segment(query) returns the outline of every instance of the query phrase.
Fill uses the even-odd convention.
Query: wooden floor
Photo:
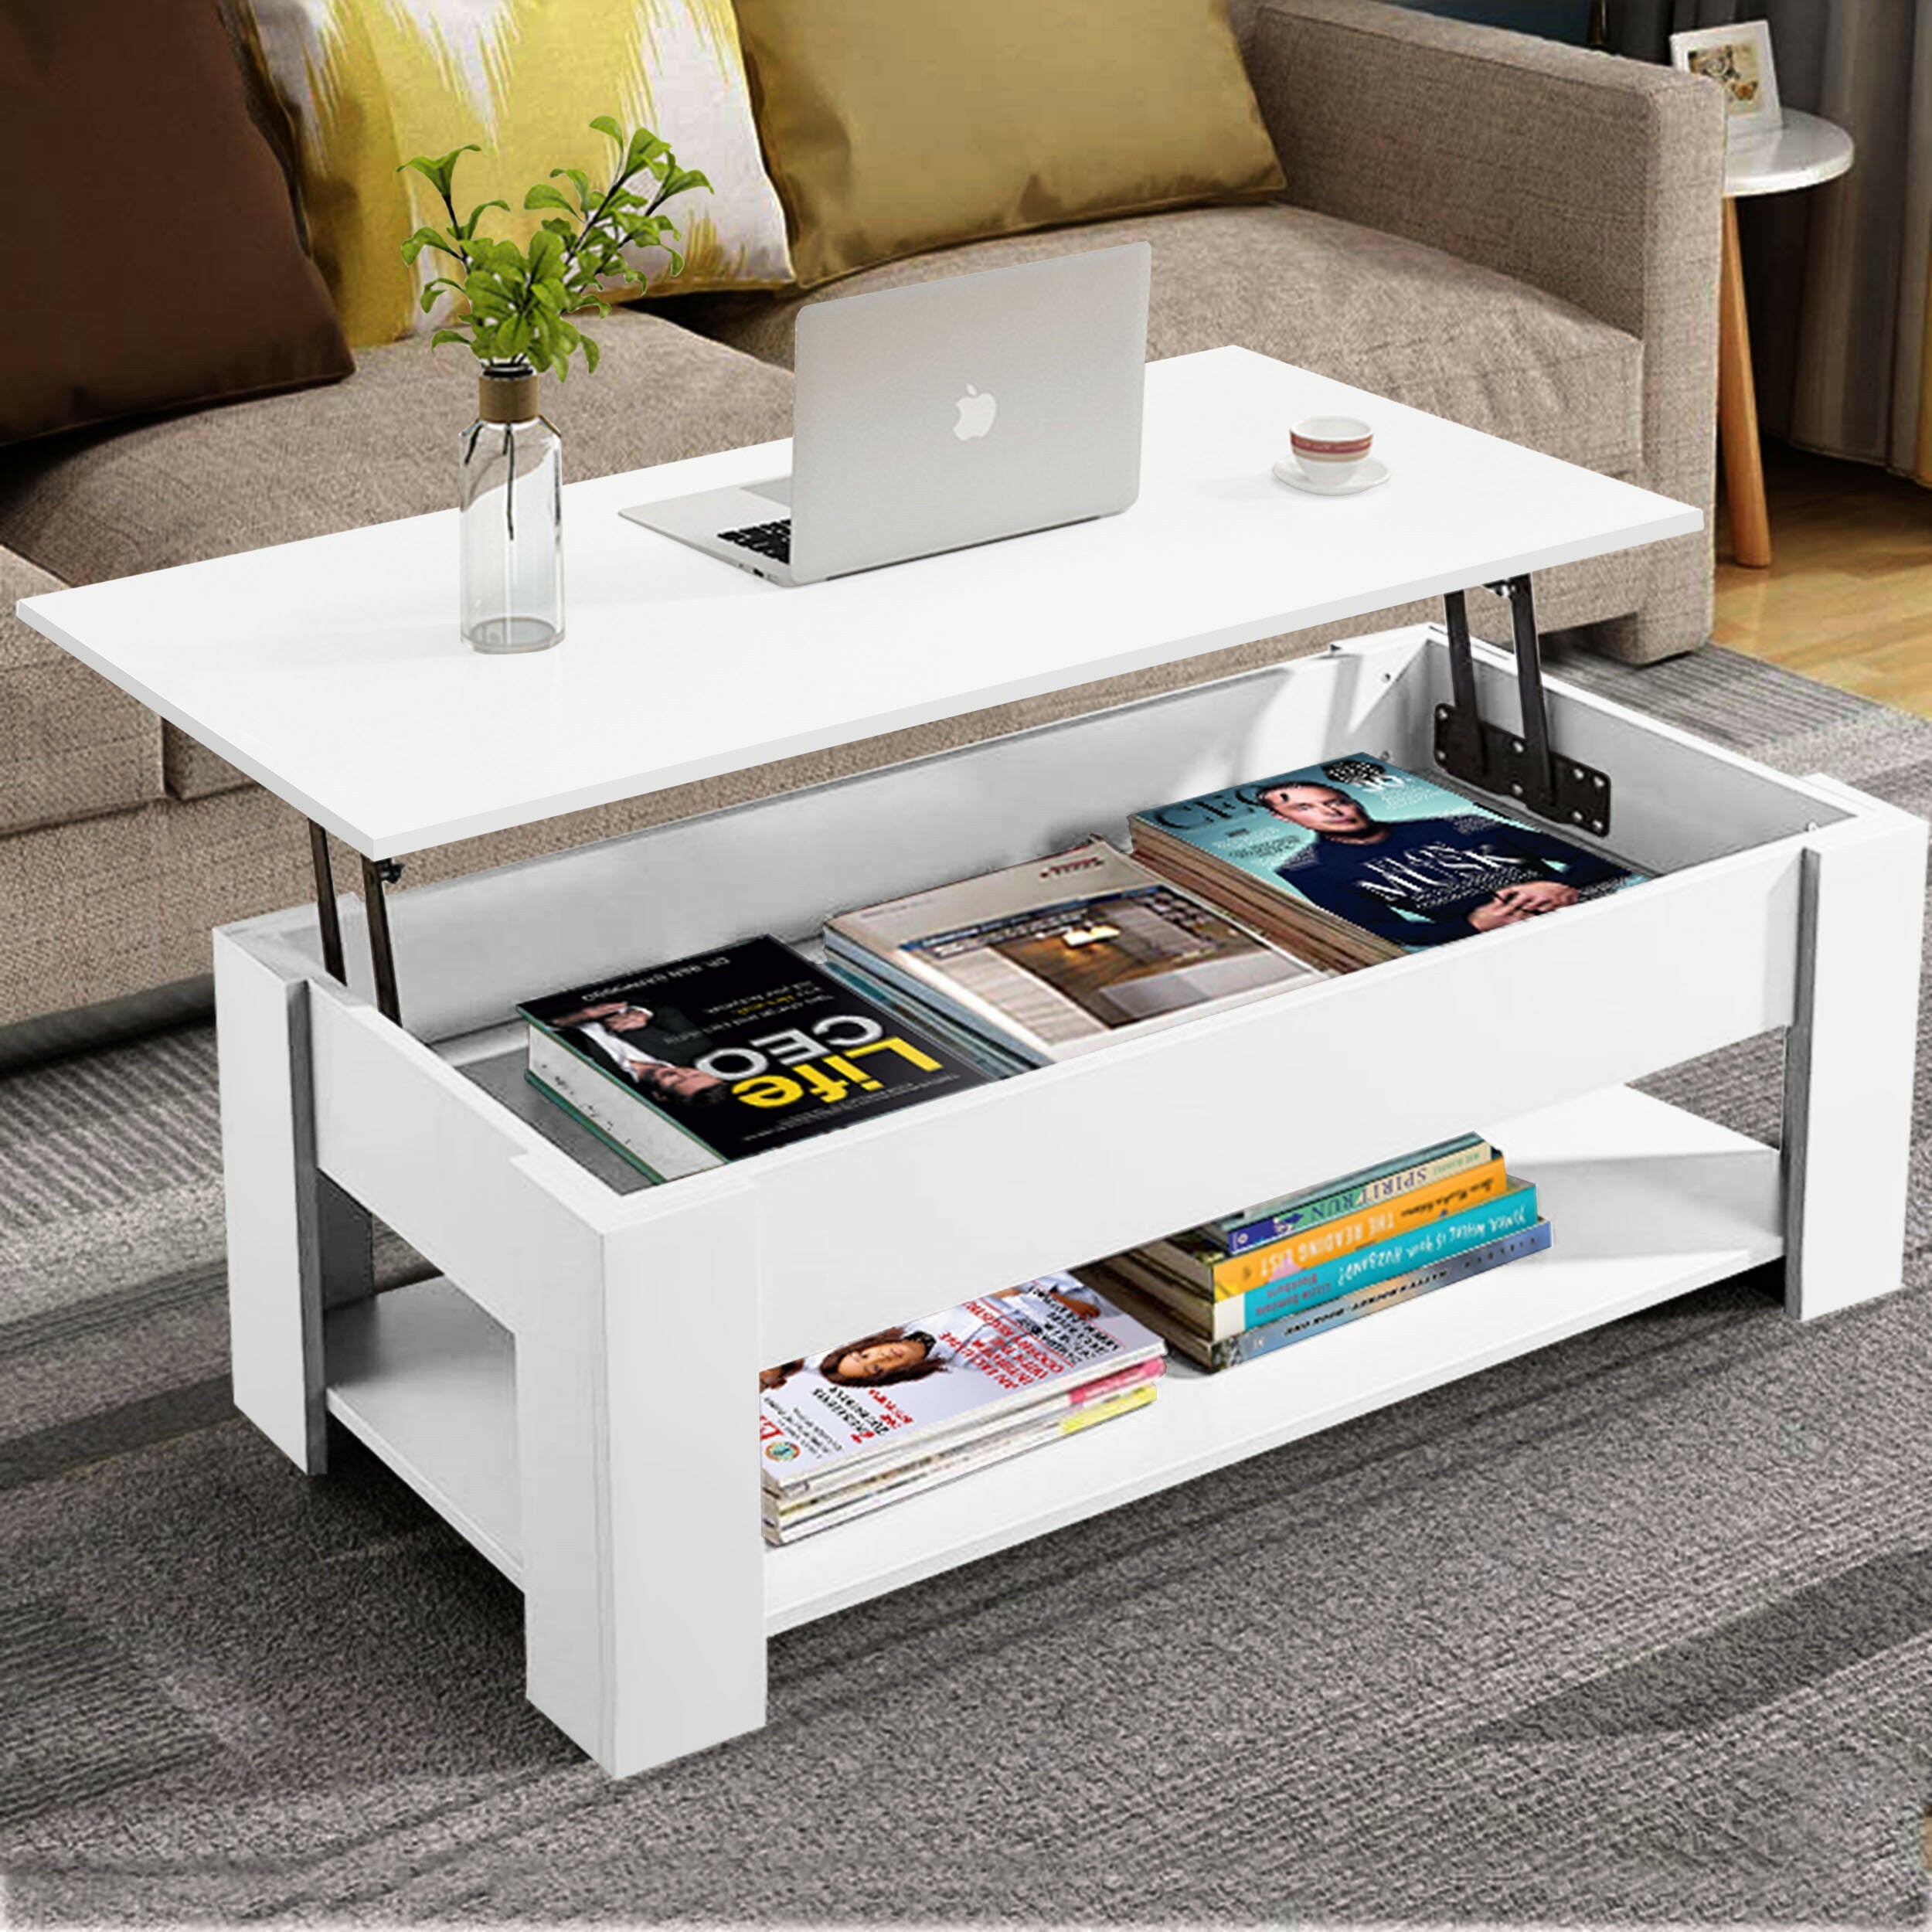
[[[1770,570],[1744,570],[1732,563],[1720,509],[1715,641],[1835,685],[1932,717],[1932,491],[1867,466],[1814,456],[1767,441],[1764,459],[1774,561]]]

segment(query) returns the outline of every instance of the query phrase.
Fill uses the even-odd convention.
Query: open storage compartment
[[[1489,1131],[1538,1187],[1540,1210],[1557,1232],[1553,1249],[1213,1376],[1171,1353],[1159,1399],[1126,1427],[1079,1435],[784,1548],[765,1549],[765,1624],[774,1634],[1763,1264],[1783,1253],[1782,1200],[1776,1151],[1628,1089],[1613,1089]],[[327,1317],[328,1408],[513,1582],[523,1575],[516,1447],[515,1348],[512,1335],[446,1277],[440,1276],[349,1304]]]
[[[323,1407],[366,1440],[505,1573],[522,1581],[530,1616],[532,1698],[611,1768],[634,1768],[745,1727],[721,1702],[654,1683],[627,1705],[614,1691],[632,1628],[716,1660],[750,1642],[1775,1257],[1784,1251],[1794,1184],[1772,1150],[1627,1090],[1624,1083],[1750,1036],[1805,1020],[1814,979],[1821,854],[1876,863],[1896,904],[1867,935],[1880,958],[1916,964],[1922,826],[1829,782],[1780,775],[1560,682],[1548,687],[1559,750],[1614,776],[1616,817],[1607,840],[1563,828],[1653,876],[1649,883],[1531,923],[1224,1011],[1080,1058],[658,1188],[587,1135],[522,1081],[521,1029],[505,1024],[519,999],[769,930],[796,939],[831,912],[1018,861],[1096,832],[1124,842],[1131,811],[1357,750],[1430,772],[1437,709],[1451,694],[1446,640],[1424,628],[1367,639],[1243,676],[693,821],[400,895],[392,910],[405,1027],[318,975],[312,908],[226,929],[218,938],[226,1111],[232,1029],[287,1028],[294,1090],[306,1083],[313,1142],[298,1147],[291,1222],[311,1224],[304,1320],[245,1312],[253,1225],[236,1230],[237,1401],[297,1459],[315,1466]],[[753,1371],[956,1300],[1122,1250],[1226,1210],[1476,1128],[1542,1190],[1552,1250],[1205,1378],[1175,1361],[1160,1398],[1145,1413],[768,1553],[760,1545],[750,1453]],[[377,1213],[447,1273],[379,1298],[331,1268],[326,1225],[345,1202]],[[1503,655],[1478,648],[1485,713],[1513,716],[1513,679]],[[1895,1006],[1902,962],[1883,968],[1883,1005]],[[703,1366],[674,1378],[663,1364],[701,1349]],[[238,1093],[227,1132],[247,1131],[250,1096]]]

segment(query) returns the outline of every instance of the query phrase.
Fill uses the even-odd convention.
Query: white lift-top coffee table
[[[1149,368],[1144,495],[1127,515],[801,590],[779,590],[619,520],[625,503],[783,471],[782,444],[569,488],[567,638],[535,658],[476,656],[457,637],[453,512],[25,600],[25,619],[294,804],[363,857],[366,891],[335,924],[335,895],[216,935],[237,1404],[301,1468],[323,1469],[328,1417],[355,1434],[524,1591],[529,1696],[611,1771],[635,1771],[761,1723],[767,1636],[1783,1254],[1793,1313],[1827,1314],[1896,1285],[1902,1243],[1926,828],[1827,778],[1791,779],[1536,674],[1529,573],[1698,529],[1696,510],[1233,349]],[[803,937],[828,912],[1123,827],[1134,808],[1360,748],[1461,774],[1662,875],[1640,889],[654,1189],[527,1091],[509,1012],[518,998],[758,931]],[[1544,1195],[1553,1251],[1211,1379],[1175,1367],[1148,1412],[784,1549],[762,1547],[753,1451],[755,1369],[1473,1127],[1493,1134]],[[382,900],[382,867],[410,851],[1437,594],[1450,628],[1420,628],[803,792]],[[1627,1080],[1774,1026],[1790,1029],[1784,1155],[1628,1090]],[[1319,412],[1369,417],[1392,481],[1340,500],[1293,492],[1269,476],[1292,420]],[[1461,591],[1512,580],[1522,665],[1460,631]],[[433,1281],[371,1294],[368,1217],[383,1217],[444,1270]],[[1328,1123],[1320,1146],[1276,1132],[1284,1097]]]

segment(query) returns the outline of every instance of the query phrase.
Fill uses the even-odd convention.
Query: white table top
[[[1780,192],[1819,184],[1848,172],[1855,160],[1855,144],[1849,132],[1822,118],[1788,108],[1783,109],[1783,124],[1780,128],[1757,134],[1733,133],[1727,143],[1723,192],[1727,198],[1740,198]]]
[[[622,505],[787,471],[784,441],[570,486],[565,491],[566,630],[559,647],[527,657],[472,653],[458,636],[454,510],[21,600],[22,619],[369,858],[386,858],[1481,583],[1697,531],[1699,510],[1237,348],[1149,366],[1141,498],[1124,515],[798,589],[781,588],[621,519]],[[1357,413],[1372,423],[1391,480],[1349,498],[1319,498],[1283,486],[1269,474],[1295,420],[1314,413]]]

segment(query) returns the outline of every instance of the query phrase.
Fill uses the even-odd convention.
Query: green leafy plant
[[[525,210],[553,209],[526,247],[478,233],[484,214],[509,207],[502,200],[485,201],[459,218],[453,197],[454,177],[461,155],[481,150],[471,143],[440,157],[414,157],[397,171],[414,170],[430,182],[448,213],[447,227],[420,226],[402,246],[403,259],[413,266],[426,248],[449,257],[460,271],[437,275],[424,287],[420,304],[427,314],[448,293],[461,298],[459,313],[432,335],[432,345],[461,342],[485,364],[529,367],[566,378],[571,357],[581,352],[590,371],[597,366],[598,345],[570,318],[587,310],[608,313],[607,292],[641,282],[625,258],[626,249],[655,245],[668,250],[674,277],[684,268],[675,225],[659,211],[675,196],[710,185],[702,173],[680,168],[668,145],[645,128],[627,133],[614,118],[603,115],[589,124],[614,142],[617,152],[607,185],[596,188],[584,169],[560,168],[525,195]],[[553,184],[566,181],[572,193]]]

